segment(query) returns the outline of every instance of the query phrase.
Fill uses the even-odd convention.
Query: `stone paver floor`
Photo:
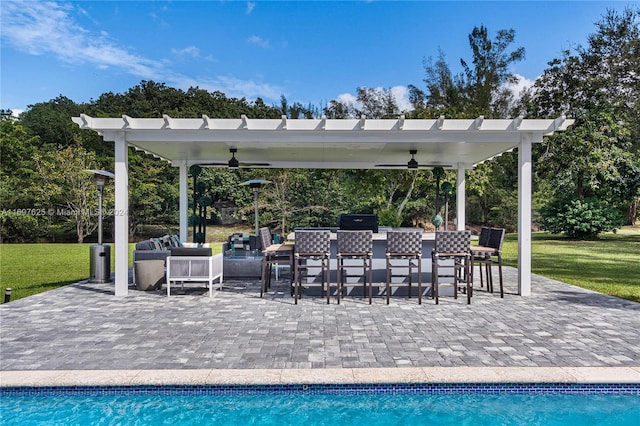
[[[168,298],[165,291],[147,293],[134,290],[125,298],[113,297],[113,284],[78,283],[0,306],[0,370],[236,369],[438,367],[639,367],[640,360],[640,304],[592,292],[533,275],[532,297],[515,296],[516,269],[505,268],[506,295],[504,299],[476,287],[472,304],[467,306],[465,299],[442,298],[439,306],[426,298],[420,306],[416,299],[394,298],[389,306],[379,297],[370,306],[365,299],[346,297],[339,306],[320,297],[305,297],[295,306],[284,281],[277,282],[264,298],[260,298],[258,281],[231,281],[211,299],[204,288],[180,291]]]

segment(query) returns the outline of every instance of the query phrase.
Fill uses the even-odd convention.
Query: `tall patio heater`
[[[103,244],[102,207],[103,190],[109,178],[114,178],[115,174],[101,170],[84,170],[89,173],[93,173],[98,192],[98,243],[90,246],[90,275],[89,282],[94,283],[105,283],[111,281],[110,260],[110,245]]]
[[[263,184],[271,183],[271,181],[260,179],[250,180],[242,183],[239,185],[249,186],[253,191],[254,195],[255,217],[255,231],[256,241],[259,242],[259,237],[258,239],[259,231],[258,204],[258,196],[259,190]]]

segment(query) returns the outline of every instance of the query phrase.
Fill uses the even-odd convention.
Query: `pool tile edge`
[[[0,371],[0,387],[33,386],[70,386],[165,385],[250,385],[295,384],[348,384],[421,383],[619,383],[640,384],[640,367],[440,367],[422,367],[420,368],[350,368],[322,369],[236,369],[134,370],[56,370]]]

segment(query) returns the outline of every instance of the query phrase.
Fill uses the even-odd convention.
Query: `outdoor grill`
[[[341,214],[339,220],[338,225],[339,229],[344,230],[370,230],[374,233],[378,233],[378,217],[374,214]]]

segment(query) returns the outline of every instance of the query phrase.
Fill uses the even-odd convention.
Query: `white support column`
[[[185,242],[188,240],[188,169],[186,161],[182,161],[179,166],[179,234],[180,241]]]
[[[115,204],[114,217],[115,251],[115,296],[128,296],[128,291],[129,268],[128,261],[128,227],[129,223],[128,216],[129,201],[128,188],[128,148],[124,133],[120,133],[116,135],[114,143],[115,157]]]
[[[519,166],[518,171],[518,293],[522,296],[531,296],[531,254],[532,198],[532,135],[523,133],[519,144],[518,155]]]
[[[466,226],[466,177],[465,175],[466,169],[463,164],[459,164],[457,170],[456,193],[456,204],[457,208],[456,221],[456,230],[465,230]]]

